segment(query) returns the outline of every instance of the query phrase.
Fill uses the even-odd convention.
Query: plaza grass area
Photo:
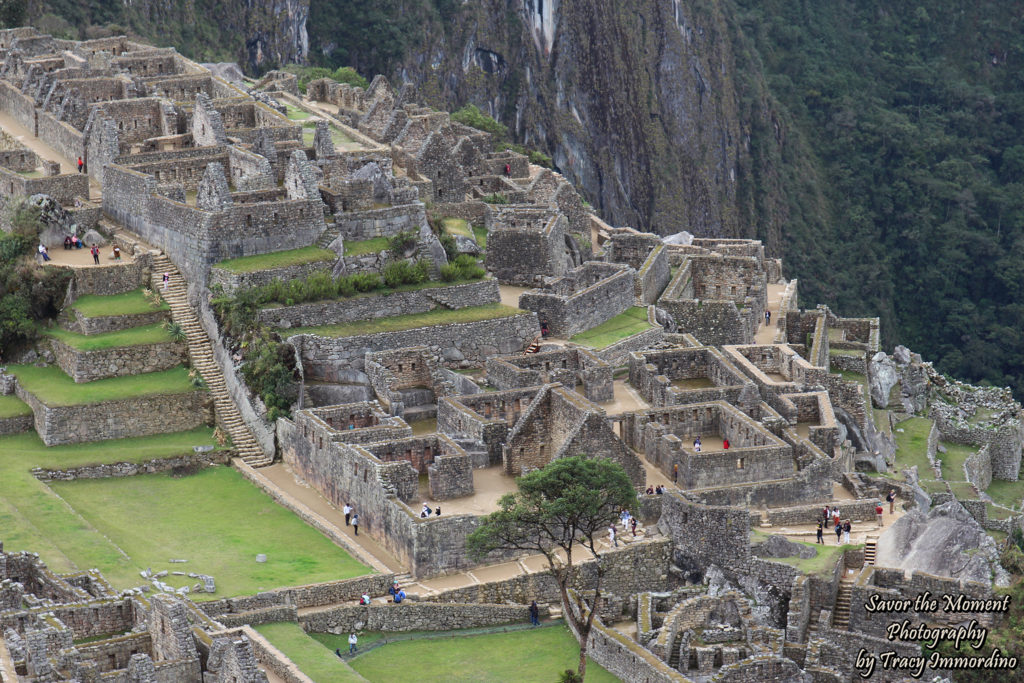
[[[805,559],[797,557],[779,558],[771,558],[771,561],[783,563],[797,568],[806,574],[823,575],[821,576],[831,575],[837,563],[846,551],[861,546],[855,545],[839,545],[829,544],[830,539],[834,539],[834,533],[826,528],[824,535],[825,544],[811,543],[800,541],[792,541],[808,547],[814,548],[817,553],[815,557]],[[758,543],[766,541],[771,535],[756,529],[751,529],[751,543]]]
[[[214,266],[235,273],[248,273],[257,271],[336,260],[336,254],[332,251],[315,246],[311,246],[302,248],[224,260]]]
[[[153,324],[93,335],[85,335],[55,327],[43,330],[44,335],[58,340],[76,349],[83,351],[90,351],[147,344],[164,343],[173,342],[172,338],[161,322]]]
[[[24,389],[49,406],[79,405],[114,400],[121,400],[156,395],[185,393],[196,390],[189,379],[187,370],[180,366],[166,371],[105,379],[84,383],[76,383],[57,366],[40,367],[25,365],[9,365],[6,370],[16,376]]]
[[[476,322],[523,314],[523,310],[495,303],[455,310],[443,309],[436,309],[429,312],[322,326],[294,328],[288,331],[288,336],[299,334],[310,334],[328,337],[342,337],[407,330],[416,328],[450,324]]]
[[[917,466],[920,479],[934,479],[931,466],[927,456],[927,440],[932,424],[931,420],[918,417],[912,417],[896,424],[893,434],[896,444],[895,459],[899,470]]]
[[[965,481],[965,475],[963,467],[968,457],[975,453],[979,449],[968,446],[942,441],[941,445],[946,449],[946,453],[942,453],[937,450],[936,456],[941,462],[941,466],[942,476],[945,481]]]
[[[576,343],[598,349],[604,348],[614,343],[653,327],[648,323],[646,307],[631,307],[622,313],[589,330],[573,336],[570,340]]]
[[[986,492],[992,499],[996,503],[1005,507],[1017,510],[1022,509],[1022,499],[1024,499],[1024,481],[1009,481],[993,479]]]
[[[390,239],[386,237],[379,237],[363,240],[348,240],[344,241],[344,256],[360,256],[373,253],[377,253],[389,249],[390,243]]]
[[[217,583],[217,595],[197,594],[197,600],[250,594],[279,587],[344,579],[367,574],[372,571],[280,505],[230,467],[218,466],[184,477],[154,474],[115,479],[96,479],[52,483],[50,488],[78,514],[126,554],[135,571],[145,567],[174,568],[167,563],[170,558],[185,558],[189,562],[179,569],[212,575]],[[256,563],[256,555],[266,553],[267,562]],[[123,580],[130,578],[117,572],[111,578]],[[172,585],[177,576],[165,578]],[[137,584],[137,573],[130,582]]]
[[[123,315],[133,315],[153,312],[159,310],[169,310],[168,304],[162,301],[157,305],[153,305],[143,294],[144,290],[140,288],[126,293],[111,295],[85,295],[77,299],[71,307],[86,317],[97,317]]]
[[[564,624],[504,633],[401,641],[384,645],[351,660],[349,666],[372,683],[408,680],[426,683],[517,681],[557,681],[560,673],[566,669],[576,670],[579,654],[578,644]],[[588,660],[586,680],[591,683],[611,683],[619,680],[592,660]]]
[[[0,418],[7,418],[27,415],[31,415],[32,411],[30,407],[14,395],[0,395]]]
[[[192,452],[194,446],[215,444],[212,429],[204,427],[188,431],[144,437],[47,447],[34,431],[0,437],[0,535],[8,552],[23,550],[38,552],[54,571],[61,572],[98,567],[107,572],[107,578],[124,588],[137,584],[139,567],[64,502],[44,483],[32,476],[31,468],[67,468],[104,463],[125,462],[138,463]]]
[[[329,649],[305,632],[297,623],[289,622],[264,623],[253,627],[301,669],[303,673],[318,683],[327,683],[364,680],[350,668],[348,664],[334,655],[334,649],[340,649],[344,652],[348,651],[347,636],[338,636],[344,643]]]

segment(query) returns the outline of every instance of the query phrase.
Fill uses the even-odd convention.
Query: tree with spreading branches
[[[604,457],[591,458],[581,455],[558,459],[517,479],[518,491],[504,496],[499,501],[499,510],[487,516],[482,523],[467,539],[467,548],[473,557],[481,559],[492,551],[529,551],[543,554],[559,587],[563,614],[580,638],[579,677],[585,676],[587,643],[601,591],[601,582],[605,569],[602,555],[595,538],[617,521],[620,510],[635,508],[637,499],[634,487],[622,466]],[[587,614],[577,614],[570,608],[568,591],[575,575],[573,559],[583,552],[595,558],[597,568],[592,607]]]

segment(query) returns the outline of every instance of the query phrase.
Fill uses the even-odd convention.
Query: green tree
[[[487,516],[479,527],[467,537],[467,549],[474,558],[481,559],[492,551],[529,551],[543,554],[559,587],[563,613],[580,637],[580,653],[578,672],[581,678],[585,675],[587,642],[600,596],[601,580],[605,570],[603,559],[596,545],[596,537],[614,523],[620,510],[635,508],[636,494],[632,484],[622,466],[604,457],[592,458],[580,455],[558,459],[517,479],[518,492],[504,495],[499,502],[499,510]],[[593,606],[585,618],[577,617],[569,606],[568,591],[574,576],[574,556],[581,548],[598,562]]]

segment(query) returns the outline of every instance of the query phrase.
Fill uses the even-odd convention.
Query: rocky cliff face
[[[246,72],[260,72],[270,67],[292,63],[304,63],[309,51],[309,40],[306,25],[309,14],[309,0],[245,0],[244,50]]]
[[[719,2],[669,0],[485,0],[465,6],[452,24],[432,29],[422,47],[411,50],[395,76],[415,83],[422,97],[435,106],[450,108],[472,101],[511,128],[520,141],[549,153],[560,171],[573,181],[604,217],[617,224],[631,225],[667,234],[685,229],[699,235],[760,236],[776,248],[783,214],[770,167],[752,149],[752,139],[761,128],[771,133],[761,137],[777,149],[784,138],[779,123],[775,121],[762,83],[746,74],[740,83],[731,26]]]

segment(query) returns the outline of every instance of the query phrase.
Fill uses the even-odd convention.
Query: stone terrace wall
[[[47,446],[141,436],[189,430],[211,422],[210,410],[205,406],[207,396],[205,392],[195,391],[180,394],[145,396],[127,400],[68,406],[47,406],[19,385],[16,394],[33,408],[35,430]]]
[[[390,237],[404,231],[418,230],[428,224],[424,206],[420,201],[411,204],[361,211],[346,211],[335,214],[335,225],[344,240],[363,240],[378,237]]]
[[[636,275],[635,294],[638,301],[644,304],[654,304],[671,280],[671,272],[666,249],[663,245],[658,245],[650,254],[638,270]]]
[[[104,262],[105,256],[101,247],[101,265],[83,268],[72,269],[74,277],[73,296],[76,299],[87,294],[106,295],[119,294],[133,291],[148,283],[151,261],[149,254],[136,256],[131,263],[114,264]]]
[[[373,631],[396,632],[416,630],[439,631],[526,622],[529,618],[528,605],[468,604],[406,601],[398,605],[388,603],[363,606],[338,607],[306,613],[298,619],[305,630],[313,632],[348,633],[359,628]],[[546,608],[541,615],[546,616]]]
[[[300,352],[306,380],[339,381],[338,369],[363,369],[365,352],[413,346],[429,346],[434,354],[454,350],[471,362],[482,363],[487,357],[521,352],[539,333],[539,325],[535,314],[530,313],[484,321],[418,328],[408,330],[338,338],[331,338],[305,334],[290,337]]]
[[[170,313],[166,310],[158,310],[148,313],[129,315],[124,315],[89,317],[82,315],[79,311],[73,309],[67,309],[74,318],[67,324],[67,328],[71,331],[87,335],[99,334],[114,331],[118,331],[161,322],[170,318]]]
[[[214,464],[228,464],[234,452],[229,450],[210,450],[205,452],[187,454],[175,457],[159,458],[139,463],[125,462],[97,464],[65,469],[34,468],[32,472],[33,476],[43,481],[73,481],[81,479],[97,479],[134,476],[182,469],[187,470],[206,468]],[[213,444],[196,444],[196,446],[208,446]]]
[[[386,595],[393,581],[393,574],[375,574],[343,580],[276,589],[259,593],[253,596],[247,596],[197,603],[200,609],[209,616],[218,620],[225,615],[242,613],[286,605],[291,605],[298,609],[325,606],[358,599],[364,592],[373,597]]]
[[[615,367],[622,365],[627,361],[630,353],[647,349],[659,345],[664,339],[665,332],[663,328],[652,321],[653,316],[649,310],[648,320],[654,327],[626,338],[595,352],[598,357]]]
[[[166,370],[182,364],[188,359],[188,353],[185,344],[177,342],[169,342],[110,348],[91,351],[81,351],[70,346],[55,338],[50,338],[50,344],[58,365],[77,383],[87,382],[112,377],[141,374]]]
[[[592,328],[627,310],[634,304],[633,283],[635,271],[628,268],[599,275],[593,272],[600,267],[594,263],[587,263],[571,273],[565,280],[575,280],[574,274],[585,282],[590,279],[598,279],[594,284],[568,294],[563,294],[560,287],[527,291],[520,296],[520,308],[536,312],[541,320],[546,320],[552,334],[561,337],[568,337]],[[603,268],[610,269],[614,267],[602,263]]]
[[[54,114],[42,110],[37,113],[36,135],[64,157],[73,161],[85,153],[84,135],[66,122],[58,120]],[[88,196],[87,193],[81,196]]]
[[[36,132],[36,118],[35,103],[33,99],[22,94],[16,87],[5,81],[0,81],[0,110],[10,115],[19,123],[30,130],[34,135]]]
[[[411,314],[422,313],[439,308],[454,310],[498,302],[500,298],[497,280],[484,280],[477,282],[445,287],[427,288],[404,292],[352,297],[335,300],[262,309],[259,316],[261,322],[285,328],[332,324]]]
[[[327,260],[304,264],[242,273],[238,273],[214,266],[210,272],[209,287],[221,285],[226,293],[233,293],[240,289],[251,289],[260,287],[269,283],[276,278],[285,282],[303,279],[316,272],[331,272],[333,260]]]
[[[0,435],[6,435],[22,433],[33,429],[34,421],[33,415],[16,416],[7,418],[0,418]]]
[[[53,176],[29,177],[7,169],[0,167],[0,194],[7,197],[18,196],[29,196],[37,194],[47,194],[62,205],[71,205],[76,197],[88,198],[88,177],[82,174],[66,174]]]

